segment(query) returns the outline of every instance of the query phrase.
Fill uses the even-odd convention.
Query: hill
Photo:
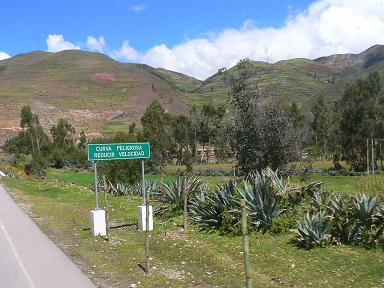
[[[153,68],[147,65],[121,63],[99,53],[70,50],[53,53],[38,51],[18,55],[0,62],[0,145],[10,136],[18,131],[20,110],[23,105],[29,104],[38,116],[47,131],[60,118],[67,118],[72,122],[78,132],[85,130],[92,135],[108,134],[127,129],[127,123],[135,121],[138,125],[145,109],[153,100],[158,99],[166,110],[173,113],[187,113],[193,104],[214,103],[225,103],[229,91],[225,85],[222,73],[217,73],[204,81],[179,73],[160,68]],[[372,71],[384,72],[384,46],[376,45],[359,54],[333,55],[312,60],[304,59],[294,59],[282,61],[273,64],[257,61],[251,61],[254,76],[252,80],[253,85],[258,83],[261,88],[270,83],[275,87],[275,94],[280,96],[285,102],[298,101],[308,112],[313,101],[320,95],[324,95],[327,101],[331,102],[340,97],[346,84],[355,80],[366,76]],[[230,75],[235,74],[235,66],[225,71]]]
[[[312,103],[318,96],[323,95],[329,103],[340,97],[346,84],[356,80],[357,79],[366,77],[371,71],[378,71],[384,75],[384,45],[376,45],[359,54],[353,54],[333,55],[312,60],[304,59],[295,59],[280,61],[273,64],[269,64],[265,62],[251,61],[251,65],[254,76],[251,83],[258,83],[261,88],[271,82],[275,89],[275,94],[280,96],[282,100],[288,102],[295,101],[301,103],[306,111],[309,111]],[[222,103],[226,101],[228,92],[223,80],[223,76],[218,73],[203,81],[202,85],[190,93],[187,93],[187,97],[191,102],[202,103],[212,102],[213,103]],[[235,66],[227,71],[228,75],[234,75]]]
[[[26,54],[22,54],[0,62],[0,123],[3,133],[0,137],[4,139],[5,131],[15,130],[19,125],[19,112],[23,105],[30,104],[32,108],[39,116],[43,124],[47,129],[51,126],[61,117],[68,118],[76,127],[78,132],[83,129],[89,132],[113,132],[117,130],[126,129],[126,123],[134,121],[139,122],[146,107],[155,99],[159,100],[165,109],[173,113],[185,113],[189,111],[190,103],[186,100],[182,86],[195,85],[200,82],[191,77],[169,71],[152,68],[146,65],[120,63],[102,54],[80,51],[65,51],[54,53],[36,51]],[[180,87],[174,83],[180,83]]]

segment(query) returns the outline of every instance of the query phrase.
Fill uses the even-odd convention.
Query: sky
[[[358,53],[376,44],[384,44],[384,0],[320,0],[316,1],[262,0],[161,0],[67,0],[63,1],[35,0],[2,0],[0,4],[0,60],[35,50],[54,52],[71,49],[78,49],[103,53],[121,62],[136,63],[144,63],[156,67],[161,67],[190,75],[199,79],[205,79],[224,67],[230,68],[241,59],[247,59],[274,62],[297,57],[313,59],[317,57],[340,53]]]

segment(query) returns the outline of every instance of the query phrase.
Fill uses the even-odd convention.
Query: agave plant
[[[338,240],[339,242],[350,243],[357,245],[362,245],[368,247],[376,246],[383,241],[384,219],[382,211],[378,204],[377,197],[370,196],[362,194],[355,196],[351,199],[348,200],[340,195],[334,195],[330,202],[333,215],[333,233],[334,239]]]
[[[352,212],[351,203],[350,199],[340,194],[333,194],[329,202],[329,210],[332,214],[333,225],[332,232],[334,242],[339,244],[342,242],[348,243],[353,235],[352,231],[354,231],[356,222],[352,216]]]
[[[315,181],[310,183],[309,183],[301,187],[303,193],[308,195],[311,196],[315,193],[318,193],[321,189],[321,188],[324,183],[325,182],[319,181]]]
[[[191,200],[190,210],[193,221],[203,229],[217,228],[221,228],[223,224],[224,214],[228,213],[231,217],[230,222],[234,225],[238,222],[240,218],[239,201],[237,200],[239,193],[234,183],[231,180],[228,184],[217,186],[212,194],[207,194],[204,192],[197,195]]]
[[[182,211],[183,203],[183,196],[184,192],[187,193],[189,199],[198,193],[204,191],[206,188],[206,186],[200,178],[194,176],[183,178],[179,176],[175,180],[168,184],[162,184],[159,190],[158,196],[161,203],[166,205],[169,209],[177,211]]]
[[[329,202],[329,204],[330,208],[335,216],[340,216],[345,214],[349,212],[349,202],[345,200],[345,196],[344,198],[341,194],[335,194],[337,193],[333,194]]]
[[[383,242],[384,218],[382,209],[378,206],[377,196],[371,196],[363,194],[354,197],[354,214],[355,220],[353,228],[350,233],[352,242],[355,244],[367,246],[376,246],[379,242]]]
[[[330,242],[332,225],[330,219],[326,211],[323,210],[316,214],[312,215],[308,212],[304,217],[302,221],[298,225],[297,234],[298,232],[297,244],[302,247],[309,249],[318,246],[322,247]]]
[[[145,188],[147,193],[150,193],[150,195],[154,194],[155,195],[158,193],[159,187],[158,183],[154,181],[144,181]],[[142,187],[142,183],[141,181],[139,182],[135,184],[137,185],[132,186],[130,190],[130,194],[132,195],[139,196],[144,196],[143,194]]]
[[[375,215],[375,211],[377,206],[377,196],[372,196],[364,194],[356,196],[355,197],[355,201],[354,206],[357,219],[361,221],[371,221]]]
[[[277,177],[271,177],[270,172],[261,171],[263,173],[257,173],[248,178],[248,181],[244,181],[244,188],[240,192],[243,199],[245,199],[247,209],[251,218],[251,223],[257,227],[262,228],[269,228],[272,224],[273,218],[281,214],[284,210],[278,208],[276,197],[276,193],[282,193],[278,189],[283,189],[284,185],[279,185],[279,182],[276,182]]]
[[[274,189],[274,193],[278,196],[284,196],[285,192],[287,191],[286,187],[283,182],[283,178],[278,175],[278,171],[273,171],[271,168],[267,167],[267,168],[262,170],[261,174],[257,173],[258,175],[259,176],[254,175],[254,177],[264,177],[264,178],[269,180],[270,184],[273,188]]]
[[[130,191],[129,187],[130,188],[128,184],[122,183],[117,183],[116,186],[117,193],[120,195],[124,195],[125,196],[130,195]]]
[[[129,195],[136,196],[142,196],[142,182],[139,182],[132,186],[127,185],[129,184],[121,183],[117,183],[116,188],[116,190],[119,195],[123,195],[125,196]],[[149,181],[145,181],[144,183],[146,191],[151,194],[156,192],[158,189],[158,184],[155,182]]]
[[[325,192],[317,192],[317,191],[313,193],[312,198],[312,203],[314,206],[318,211],[330,209],[331,199],[330,194]]]

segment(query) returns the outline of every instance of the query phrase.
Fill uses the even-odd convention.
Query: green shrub
[[[225,208],[221,215],[221,221],[219,230],[222,234],[227,235],[241,235],[241,224],[237,216],[237,214],[234,218],[234,213],[226,208]]]
[[[357,186],[360,192],[364,193],[373,194],[379,194],[384,195],[384,175],[370,175],[368,176],[364,176],[360,177],[357,183]]]
[[[281,234],[286,233],[291,230],[295,229],[297,226],[298,221],[300,221],[305,210],[305,207],[301,206],[297,206],[294,208],[288,209],[282,214],[281,214],[273,219],[273,223],[271,227],[269,232],[273,234]]]
[[[81,148],[77,148],[73,147],[71,150],[66,153],[65,158],[65,163],[68,165],[74,166],[78,168],[86,168],[91,166],[91,162],[88,159],[87,155],[87,151]]]
[[[15,166],[17,164],[17,160],[18,160],[16,155],[13,153],[9,153],[11,154],[7,154],[4,156],[4,160],[11,165]]]
[[[47,161],[41,153],[36,153],[36,152],[32,154],[32,158],[31,161],[26,163],[24,167],[24,170],[27,175],[31,175],[36,176],[40,178],[43,178],[46,174],[45,170],[48,166]]]
[[[187,173],[191,173],[193,170],[193,158],[192,153],[188,150],[185,151],[182,161],[182,164],[186,166],[186,171]]]
[[[51,153],[50,158],[51,158],[52,166],[55,168],[63,168],[65,164],[64,161],[64,152],[62,149],[58,148],[54,148]]]
[[[373,247],[383,243],[383,234],[384,224],[383,209],[378,206],[377,196],[371,196],[362,194],[354,197],[353,206],[353,225],[350,234],[352,235],[352,239],[353,243],[357,245],[361,245],[367,247]]]
[[[312,196],[312,203],[313,207],[319,211],[329,209],[331,201],[331,197],[329,193],[325,192],[314,192]]]

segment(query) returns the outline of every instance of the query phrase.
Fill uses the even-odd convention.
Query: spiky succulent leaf
[[[279,181],[280,181],[275,172],[271,172],[271,170],[263,171],[260,173],[256,173],[249,177],[247,181],[244,181],[244,188],[240,192],[243,199],[245,199],[247,209],[251,218],[251,224],[261,228],[267,228],[271,226],[273,218],[280,214],[285,210],[279,209],[276,198],[276,194],[281,192],[284,187]]]
[[[233,224],[234,223],[238,222],[240,218],[240,214],[238,196],[238,190],[232,181],[224,185],[218,185],[212,194],[202,193],[197,195],[191,200],[190,209],[193,221],[199,225],[203,229],[218,228],[222,225],[223,215],[225,211],[231,215]]]
[[[355,197],[355,205],[356,217],[361,221],[366,221],[372,219],[374,216],[375,211],[378,203],[377,202],[377,196],[372,196],[364,194],[356,196]]]
[[[189,199],[193,198],[193,196],[201,192],[206,190],[206,186],[203,181],[199,178],[194,176],[185,178],[178,176],[175,180],[168,184],[164,183],[160,187],[158,195],[160,202],[167,205],[172,209],[174,209],[179,212],[182,211],[183,203],[183,196],[185,190],[187,194]]]
[[[308,212],[304,217],[302,221],[298,225],[297,231],[298,235],[297,241],[298,245],[307,248],[311,248],[315,246],[323,246],[330,242],[331,235],[330,233],[332,228],[332,224],[328,215],[326,211],[320,211],[319,213],[312,215]]]
[[[314,192],[312,198],[312,203],[317,209],[318,210],[323,210],[330,209],[331,199],[330,194],[325,192],[320,192],[316,191],[318,192]]]

